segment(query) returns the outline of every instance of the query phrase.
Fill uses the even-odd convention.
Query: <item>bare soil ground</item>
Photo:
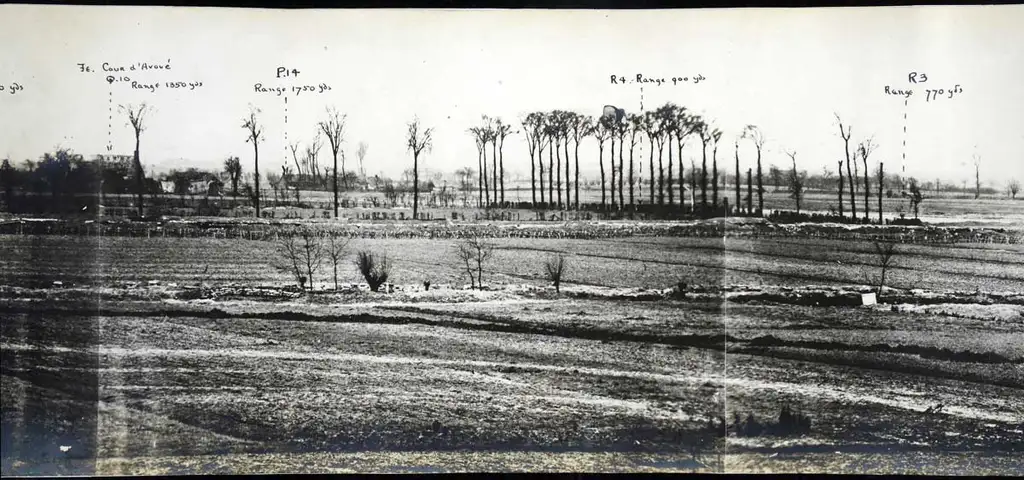
[[[392,293],[371,293],[349,284],[339,292],[298,293],[254,256],[261,242],[237,242],[234,249],[202,239],[167,245],[117,239],[124,250],[75,248],[69,240],[48,239],[52,254],[7,237],[0,278],[4,474],[93,472],[112,474],[260,472],[629,471],[1021,473],[1012,457],[1024,448],[1024,302],[1019,285],[1021,252],[1006,249],[913,247],[902,266],[927,272],[937,289],[885,291],[882,306],[853,307],[861,289],[847,272],[866,260],[861,246],[846,244],[789,250],[760,243],[737,244],[740,259],[802,255],[802,274],[822,281],[764,286],[702,273],[731,261],[697,239],[633,239],[645,248],[616,248],[616,242],[503,242],[502,259],[490,274],[509,283],[478,292],[445,285],[427,291],[407,280]],[[557,294],[529,276],[523,265],[541,249],[577,251],[581,278]],[[715,421],[751,415],[768,425],[785,404],[813,421],[808,432],[745,436]],[[408,261],[440,264],[429,247],[409,242],[390,245]],[[189,256],[208,258],[233,285],[207,278],[185,266]],[[614,271],[638,272],[658,258],[667,262],[664,273],[638,278]],[[821,267],[836,257],[851,264],[833,272]],[[32,271],[42,272],[35,285],[17,281]],[[687,263],[699,266],[690,277],[675,268]]]

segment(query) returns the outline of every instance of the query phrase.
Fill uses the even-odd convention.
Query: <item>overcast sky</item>
[[[799,167],[817,173],[844,155],[833,112],[854,126],[852,144],[871,135],[879,146],[870,163],[882,160],[890,172],[904,166],[908,175],[959,183],[973,176],[972,155],[982,157],[982,182],[1002,186],[1009,177],[1024,179],[1024,27],[1024,6],[634,11],[252,10],[201,8],[0,5],[0,158],[35,158],[59,145],[89,156],[105,152],[109,140],[117,153],[130,154],[134,146],[131,130],[111,105],[147,102],[155,108],[142,138],[142,162],[161,171],[176,167],[221,168],[224,158],[236,154],[251,171],[252,150],[240,125],[251,104],[260,108],[267,139],[260,145],[261,171],[280,171],[289,141],[309,142],[328,105],[348,114],[345,149],[352,168],[358,142],[367,142],[366,172],[395,175],[412,165],[405,146],[406,123],[415,116],[434,131],[434,148],[425,158],[428,167],[447,171],[476,164],[476,145],[466,132],[484,113],[516,123],[529,111],[563,109],[599,116],[603,105],[614,104],[632,113],[671,101],[703,114],[725,132],[718,160],[732,171],[734,138],[746,124],[758,124],[768,139],[765,164],[790,165],[784,150],[796,150]],[[128,65],[137,62],[168,64],[170,71],[117,72],[139,82],[203,82],[197,89],[132,90],[130,83],[107,84],[101,64]],[[329,84],[331,92],[289,95],[286,123],[283,97],[253,91],[254,85]],[[519,135],[505,141],[506,169],[530,175],[525,141]],[[668,81],[662,85],[612,85],[611,74],[634,78],[638,74]],[[581,149],[584,174],[596,171],[597,143],[590,139]],[[925,88],[948,89],[957,85],[963,92],[926,102]],[[915,90],[905,110],[903,97],[884,95],[884,87]],[[275,79],[278,66],[299,69],[298,78]],[[740,151],[743,170],[753,163],[752,148],[745,142]],[[705,81],[672,86],[671,77],[706,77]],[[907,85],[910,71],[925,72],[925,84]],[[80,73],[78,63],[88,64],[96,72]],[[25,88],[10,95],[13,81]]]

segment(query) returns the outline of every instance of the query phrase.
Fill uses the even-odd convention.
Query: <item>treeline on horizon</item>
[[[259,205],[261,185],[270,185],[275,199],[292,197],[299,201],[301,191],[333,191],[336,217],[339,192],[377,190],[390,197],[412,191],[415,211],[421,191],[432,192],[440,184],[457,192],[477,194],[477,207],[509,207],[505,184],[518,182],[507,179],[503,145],[512,137],[521,135],[526,141],[530,159],[530,206],[549,209],[647,210],[654,206],[697,214],[731,213],[763,216],[765,187],[787,190],[799,214],[801,200],[807,191],[837,192],[838,215],[842,218],[848,201],[851,218],[857,217],[858,203],[867,219],[871,208],[871,197],[891,196],[910,197],[914,207],[923,199],[922,191],[968,192],[966,182],[960,187],[937,180],[924,182],[885,173],[880,161],[870,173],[868,159],[877,147],[869,137],[851,144],[852,129],[836,115],[845,158],[815,174],[798,168],[797,151],[784,151],[790,159],[790,166],[764,165],[761,156],[767,138],[759,128],[750,124],[729,144],[711,121],[671,102],[638,115],[607,105],[599,118],[563,110],[528,113],[517,127],[486,115],[467,132],[477,146],[477,167],[466,166],[448,174],[437,173],[421,181],[417,157],[432,146],[432,128],[423,128],[418,120],[410,121],[407,142],[414,164],[398,179],[365,175],[364,162],[369,146],[360,141],[357,151],[358,171],[347,171],[343,146],[346,116],[329,107],[326,120],[317,124],[317,134],[310,145],[289,144],[293,165],[283,164],[280,171],[258,172],[259,143],[264,133],[255,108],[242,123],[253,149],[253,175],[238,156],[228,157],[219,171],[190,168],[175,170],[162,176],[164,184],[142,171],[139,148],[148,106],[124,107],[137,136],[134,156],[101,156],[89,160],[65,147],[43,154],[37,161],[25,160],[18,165],[5,158],[0,166],[0,186],[9,212],[16,195],[28,193],[56,208],[63,197],[92,194],[135,194],[138,214],[141,218],[145,195],[195,193],[194,183],[206,183]],[[597,142],[600,179],[580,178],[580,166],[594,160],[579,157],[580,145],[587,141]],[[757,154],[752,165],[741,171],[740,143],[751,142]],[[683,148],[692,141],[700,144],[700,158],[684,162]],[[999,193],[997,189],[981,187],[976,160],[974,196]],[[585,190],[600,189],[600,201],[581,202],[581,184]],[[322,165],[320,155],[326,137],[334,164]],[[1020,184],[1010,179],[1005,192],[1014,199]],[[732,146],[733,158],[719,161],[720,151]]]

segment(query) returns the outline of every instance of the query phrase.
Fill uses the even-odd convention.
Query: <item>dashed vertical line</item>
[[[903,121],[903,127],[902,150],[902,160],[901,169],[903,174],[905,175],[906,153],[907,126],[907,118],[908,102],[908,98],[905,98],[904,102]]]
[[[284,161],[286,166],[288,161],[287,152],[289,147],[288,140],[288,130],[287,126],[288,122],[288,107],[287,96],[284,96],[284,126],[283,130],[284,142],[284,151],[285,149],[284,157]]]
[[[112,90],[108,85],[108,138],[107,149],[108,153],[112,151],[112,114],[113,110],[112,99]]]

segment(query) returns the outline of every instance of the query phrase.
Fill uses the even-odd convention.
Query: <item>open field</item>
[[[681,282],[700,285],[848,285],[875,284],[878,267],[871,242],[841,242],[818,239],[668,238],[638,237],[617,239],[493,239],[496,255],[485,271],[485,282],[496,284],[543,283],[542,262],[549,255],[560,252],[569,255],[568,284],[620,287],[666,288]],[[114,282],[155,280],[185,285],[234,283],[243,285],[288,284],[291,276],[272,267],[277,257],[275,242],[205,238],[78,237],[2,235],[0,241],[3,248],[0,283],[12,285],[21,283],[50,285],[54,280],[70,286],[79,283],[105,285]],[[994,292],[1021,290],[1024,283],[1024,245],[899,245],[893,268],[887,276],[887,287]],[[348,246],[349,254],[361,249],[388,252],[394,263],[393,284],[469,284],[454,250],[455,239],[353,239]],[[362,281],[348,257],[339,265],[338,278],[341,284]],[[314,279],[320,287],[329,280],[328,266]]]
[[[489,289],[472,292],[452,252],[453,239],[354,239],[348,248],[387,250],[395,262],[393,293],[366,292],[348,259],[339,269],[339,293],[322,273],[311,296],[298,293],[287,275],[273,268],[274,243],[239,239],[23,236],[0,236],[0,308],[3,366],[4,473],[58,472],[132,473],[303,472],[556,471],[766,471],[917,472],[925,461],[934,473],[1021,473],[1020,466],[1008,460],[1024,446],[1024,256],[1021,245],[902,245],[880,306],[855,308],[829,299],[854,298],[874,273],[872,244],[814,239],[737,239],[644,237],[593,239],[493,239],[499,248],[484,277]],[[785,404],[812,420],[809,432],[743,436],[732,425],[734,414],[772,424]],[[571,267],[560,295],[541,276],[541,260],[554,252],[568,252]],[[34,433],[40,444],[18,446]],[[14,464],[9,458],[34,458],[34,462]],[[59,444],[78,454],[60,456]]]

